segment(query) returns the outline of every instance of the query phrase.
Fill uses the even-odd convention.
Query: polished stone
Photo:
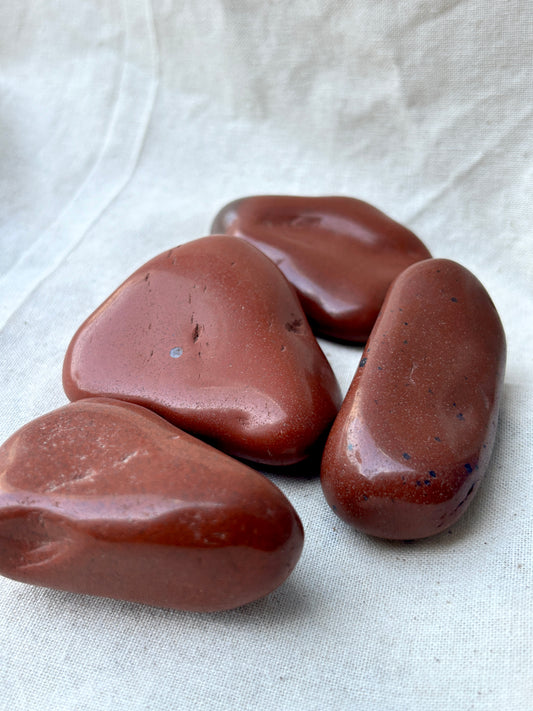
[[[415,539],[438,533],[448,528],[467,510],[487,469],[494,441],[506,359],[506,343],[501,321],[491,300],[481,283],[467,269],[450,260],[434,259],[413,265],[396,279],[386,299],[345,400],[327,441],[321,471],[323,489],[327,500],[337,514],[363,532],[388,539]]]
[[[303,530],[297,514],[284,494],[267,478],[178,429],[143,407],[109,399],[94,398],[74,403],[36,419],[15,433],[0,449],[0,573],[25,583],[185,610],[210,611],[233,608],[263,597],[281,584],[295,567],[303,546]]]
[[[74,400],[89,396],[112,396],[148,407],[178,426],[236,457],[277,466],[291,464],[307,458],[319,440],[325,436],[340,406],[341,396],[337,381],[310,328],[292,287],[273,263],[253,246],[235,237],[219,236],[192,241],[158,256],[137,270],[91,315],[74,336],[64,361],[63,382],[68,398]]]
[[[413,233],[368,203],[353,198],[334,197],[255,196],[240,199],[226,205],[216,216],[211,229],[212,233],[225,233],[241,237],[260,249],[277,264],[296,289],[305,312],[315,332],[320,335],[351,342],[365,342],[375,321],[389,285],[398,274],[413,263],[431,256],[428,250]]]

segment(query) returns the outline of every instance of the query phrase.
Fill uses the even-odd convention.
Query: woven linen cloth
[[[0,370],[2,399],[1,442],[30,420],[68,402],[61,387],[62,358],[76,328],[133,270],[163,250],[207,234],[214,214],[230,199],[252,194],[347,195],[367,200],[412,229],[436,256],[459,260],[485,284],[501,315],[508,339],[508,363],[497,439],[489,470],[474,502],[458,523],[438,537],[406,545],[364,537],[336,518],[324,500],[318,479],[271,475],[300,513],[306,534],[303,556],[289,580],[269,597],[228,613],[193,614],[39,588],[0,578],[0,709],[11,711],[271,710],[334,711],[529,711],[532,707],[533,347],[532,3],[521,0],[292,0],[30,0],[0,2]],[[360,349],[320,340],[345,392],[361,354]]]

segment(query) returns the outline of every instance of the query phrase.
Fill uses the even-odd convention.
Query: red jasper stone
[[[464,267],[450,260],[432,259],[410,266],[392,285],[349,390],[326,444],[321,471],[322,486],[326,499],[339,516],[365,533],[389,539],[415,539],[439,533],[454,523],[469,505],[487,468],[494,440],[505,366],[506,346],[503,328],[493,303],[481,283]]]
[[[303,546],[303,530],[297,514],[283,493],[264,476],[181,431],[144,407],[97,397],[68,405],[37,419],[20,429],[0,449],[0,573],[15,580],[64,590],[186,610],[211,611],[234,608],[264,596],[280,585],[295,567]]]
[[[368,203],[353,198],[334,197],[256,196],[237,200],[225,206],[216,217],[210,230],[214,233],[226,233],[243,238],[260,249],[277,264],[296,289],[304,310],[315,332],[324,336],[352,342],[366,341],[378,314],[389,285],[398,274],[413,263],[431,256],[427,249],[413,233]]]
[[[275,465],[296,463],[306,458],[317,441],[326,434],[342,401],[338,383],[310,328],[292,287],[275,265],[256,248],[237,238],[221,236],[198,239],[153,258],[128,278],[81,326],[68,348],[62,373],[65,392],[71,401],[90,396],[110,396],[146,406],[183,429],[240,458]]]

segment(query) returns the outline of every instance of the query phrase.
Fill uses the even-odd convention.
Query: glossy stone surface
[[[365,533],[389,539],[416,539],[441,532],[455,522],[467,509],[487,468],[494,440],[505,366],[506,346],[503,328],[492,301],[479,281],[465,268],[450,260],[432,259],[413,265],[397,278],[388,294],[345,400],[327,441],[321,469],[322,486],[327,500],[339,516]]]
[[[80,327],[69,347],[64,363],[63,382],[67,396],[73,401],[88,396],[111,396],[146,406],[183,429],[240,458],[275,465],[290,464],[306,459],[316,442],[326,434],[340,406],[341,397],[338,383],[308,324],[294,291],[277,267],[258,250],[242,240],[226,236],[200,238],[155,257],[130,276]]]
[[[214,233],[225,233],[241,237],[260,249],[277,264],[296,289],[304,310],[315,332],[320,335],[353,342],[365,342],[377,317],[388,287],[398,274],[413,263],[432,255],[414,234],[368,203],[353,198],[334,197],[256,196],[234,201],[223,208],[216,217],[210,230]]]
[[[296,512],[281,491],[265,477],[181,431],[145,408],[118,401],[95,398],[71,404],[37,419],[20,429],[0,449],[0,573],[19,581],[66,590],[185,610],[210,611],[233,608],[265,596],[282,583],[296,565],[303,545],[303,530]]]

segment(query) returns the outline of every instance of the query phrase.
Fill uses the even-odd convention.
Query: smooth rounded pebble
[[[361,200],[345,197],[313,197],[264,195],[243,198],[229,203],[218,213],[211,227],[211,233],[225,233],[240,237],[262,250],[282,271],[295,288],[313,330],[319,335],[350,342],[365,342],[372,328],[388,288],[395,277],[414,262],[431,256],[424,244],[410,231],[373,206]]]
[[[295,567],[303,547],[303,530],[298,515],[284,494],[262,475],[183,432],[143,407],[109,399],[93,398],[68,405],[32,421],[13,435],[0,449],[0,573],[18,581],[65,590],[184,610],[211,611],[233,608],[265,596],[280,585]]]
[[[448,528],[466,511],[487,469],[494,441],[506,359],[506,343],[502,324],[491,299],[478,279],[460,264],[444,259],[430,259],[411,266],[393,283],[371,335],[348,393],[326,444],[321,471],[323,491],[329,504],[339,516],[365,533],[389,539],[412,539],[430,536]]]
[[[235,457],[272,465],[289,465],[306,459],[326,436],[341,404],[341,394],[336,378],[312,332],[292,287],[277,267],[256,248],[242,240],[227,236],[197,239],[153,258],[130,276],[79,328],[67,351],[63,371],[64,390],[71,401],[90,396],[114,397],[146,406],[183,429]]]

